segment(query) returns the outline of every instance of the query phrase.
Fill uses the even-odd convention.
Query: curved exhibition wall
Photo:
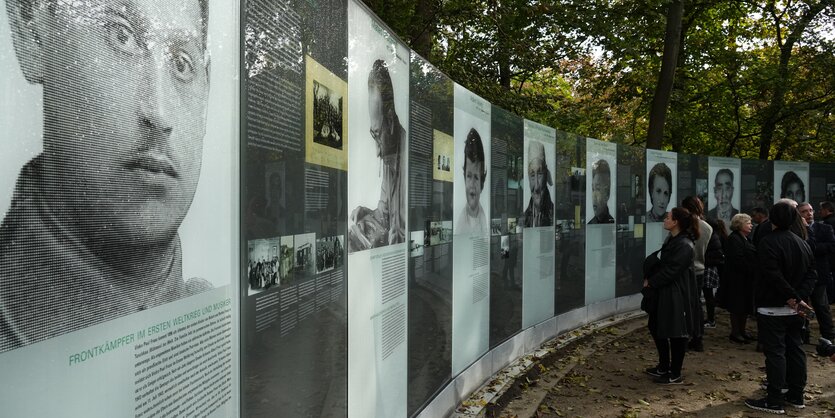
[[[12,416],[323,416],[378,417],[441,416],[508,363],[560,333],[638,306],[644,255],[660,247],[664,234],[659,218],[685,196],[700,195],[714,217],[728,219],[734,212],[769,206],[782,195],[815,202],[834,198],[835,165],[699,156],[636,148],[563,133],[500,109],[457,84],[407,48],[385,25],[355,0],[249,0],[242,5],[224,0],[174,2],[128,0],[125,7],[103,2],[7,2],[0,17],[0,130],[5,131],[0,162],[0,405]],[[33,402],[31,393],[50,393]]]

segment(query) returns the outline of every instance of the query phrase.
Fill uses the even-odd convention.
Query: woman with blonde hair
[[[756,271],[756,247],[747,239],[752,230],[752,221],[749,215],[742,213],[733,216],[731,220],[731,233],[724,242],[725,264],[720,286],[720,304],[729,312],[731,325],[730,341],[741,344],[749,342],[754,339],[745,331],[748,314],[754,313],[753,294],[753,284]]]

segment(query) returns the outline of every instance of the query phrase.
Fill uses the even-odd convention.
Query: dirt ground
[[[557,360],[536,379],[524,384],[523,391],[495,415],[503,417],[639,417],[668,416],[719,417],[763,417],[776,415],[750,410],[743,403],[746,398],[762,398],[766,393],[758,387],[765,376],[763,354],[755,351],[755,344],[737,345],[728,340],[729,326],[727,313],[717,310],[717,329],[706,329],[704,352],[687,352],[683,368],[684,384],[672,386],[656,385],[643,370],[656,364],[657,359],[652,341],[645,327],[646,317],[636,319],[595,332],[592,336],[566,347]],[[818,416],[835,417],[835,364],[816,355],[814,346],[806,345],[808,380],[805,398],[806,408],[800,411],[786,406],[787,416]],[[812,339],[817,340],[817,323],[812,323]],[[749,332],[755,332],[755,323],[748,321]]]

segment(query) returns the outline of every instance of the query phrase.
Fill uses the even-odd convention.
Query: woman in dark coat
[[[684,208],[678,207],[672,209],[664,219],[664,228],[671,233],[660,250],[658,263],[647,272],[647,277],[644,281],[644,286],[657,292],[657,307],[649,312],[649,329],[657,348],[659,361],[657,366],[646,370],[648,374],[656,377],[655,382],[663,384],[682,384],[681,370],[691,329],[693,324],[690,318],[693,314],[689,303],[692,293],[699,290],[691,288],[690,283],[695,283],[694,260],[694,242],[699,236],[699,219]]]
[[[731,331],[729,338],[732,342],[743,344],[754,339],[745,333],[747,315],[754,313],[753,296],[753,285],[757,259],[755,246],[747,239],[753,228],[750,215],[740,213],[734,216],[731,221],[731,233],[724,244],[725,264],[720,287],[720,304],[730,313]]]

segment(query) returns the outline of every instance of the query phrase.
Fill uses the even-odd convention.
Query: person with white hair
[[[544,145],[540,142],[536,141],[531,141],[528,146],[528,165],[527,174],[531,195],[527,208],[524,213],[524,227],[553,226],[554,205],[548,187],[553,185],[553,180],[548,166],[546,161]]]

